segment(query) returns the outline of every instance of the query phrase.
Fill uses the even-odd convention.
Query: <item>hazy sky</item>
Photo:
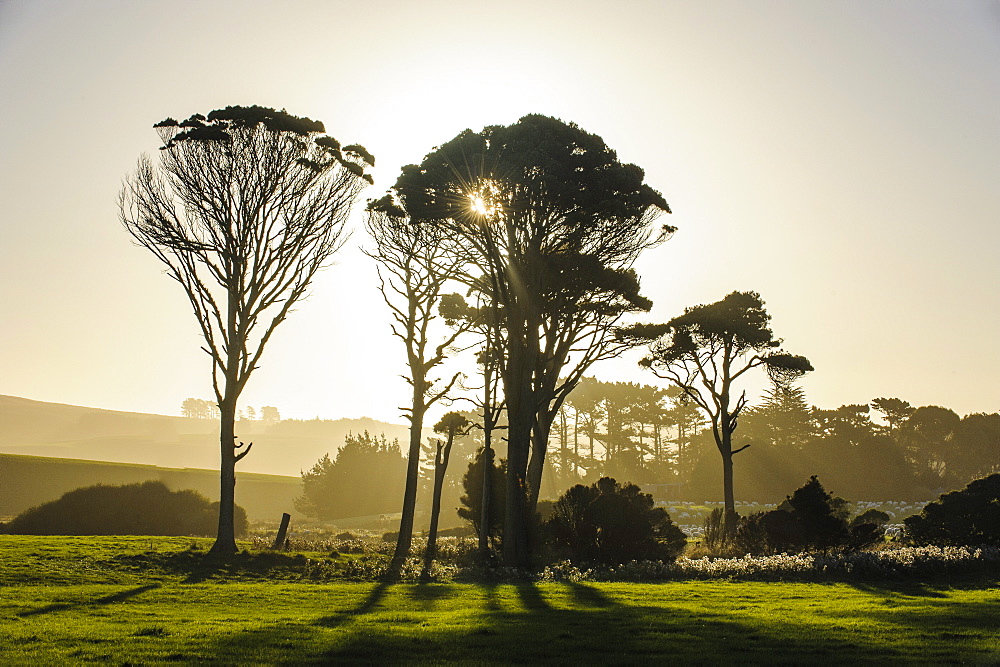
[[[512,123],[527,112],[557,116],[602,136],[623,160],[639,164],[672,206],[678,234],[639,262],[644,291],[656,304],[648,320],[665,321],[689,305],[714,301],[735,289],[760,291],[789,350],[809,357],[817,370],[802,382],[812,403],[828,408],[889,395],[966,412],[999,411],[1000,270],[995,258],[1000,240],[1000,4],[994,1],[548,2],[242,2],[0,0],[0,394],[114,409],[177,414],[185,396],[210,397],[209,363],[184,296],[148,252],[134,246],[119,222],[116,195],[140,154],[158,150],[152,123],[236,104],[271,106],[324,121],[333,137],[365,145],[376,157],[375,183],[362,197],[380,197],[401,168],[468,127]],[[244,404],[277,406],[285,417],[372,417],[395,421],[408,392],[401,378],[402,347],[388,335],[388,317],[378,294],[359,211],[352,241],[315,283],[311,296],[279,329],[244,395]],[[656,380],[636,369],[635,356],[593,368],[603,379]]]

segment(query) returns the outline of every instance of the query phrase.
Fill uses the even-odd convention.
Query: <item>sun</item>
[[[474,214],[481,216],[492,216],[500,212],[500,206],[497,202],[499,193],[499,186],[492,180],[485,179],[479,183],[477,188],[468,192],[469,208]]]
[[[469,195],[470,203],[470,207],[473,212],[479,215],[489,215],[492,211],[492,207],[489,206],[484,198],[480,195]]]

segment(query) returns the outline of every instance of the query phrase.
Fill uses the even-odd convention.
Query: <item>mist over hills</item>
[[[218,420],[128,412],[51,403],[0,394],[0,453],[141,464],[175,468],[198,468],[217,469],[219,464],[218,437]],[[313,420],[283,420],[273,424],[247,420],[237,421],[236,432],[240,442],[254,442],[253,450],[238,467],[239,472],[297,476],[328,453],[332,456],[343,445],[346,434],[367,431],[406,443],[409,427],[364,417],[359,419]]]

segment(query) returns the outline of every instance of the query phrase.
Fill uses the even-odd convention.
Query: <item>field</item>
[[[327,554],[247,556],[242,567],[207,568],[198,564],[209,541],[189,538],[89,538],[0,536],[0,664],[94,661],[121,663],[189,662],[262,663],[448,661],[485,662],[619,663],[669,660],[687,662],[953,662],[994,663],[1000,660],[1000,589],[995,578],[922,584],[893,582],[875,584],[707,581],[672,581],[661,583],[473,583],[393,584],[352,581],[313,583],[304,575],[310,560]]]

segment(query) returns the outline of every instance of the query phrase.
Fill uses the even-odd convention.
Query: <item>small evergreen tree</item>
[[[464,492],[460,499],[461,505],[457,511],[459,517],[471,523],[477,535],[480,535],[482,520],[482,505],[484,474],[484,448],[480,448],[474,460],[470,462],[462,480]],[[492,467],[492,479],[490,507],[489,534],[491,545],[495,548],[502,529],[505,512],[504,495],[506,480],[506,459],[500,459],[498,466],[495,462]]]

